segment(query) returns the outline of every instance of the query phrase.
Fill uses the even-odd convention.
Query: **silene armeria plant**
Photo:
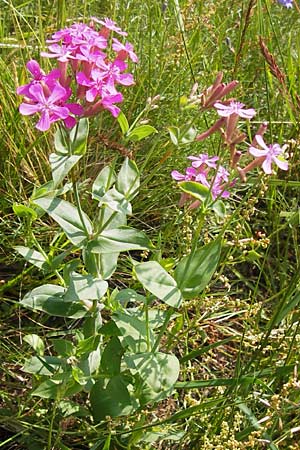
[[[93,217],[87,215],[81,202],[83,190],[86,197],[86,180],[79,180],[77,167],[87,148],[90,118],[107,111],[118,120],[125,142],[139,140],[157,131],[152,126],[140,124],[140,114],[130,127],[120,107],[124,96],[119,90],[134,85],[133,75],[128,70],[128,62],[138,63],[138,59],[124,32],[111,19],[100,20],[93,18],[90,24],[78,23],[54,33],[48,41],[48,50],[41,55],[56,61],[56,66],[47,75],[36,60],[28,61],[27,66],[31,79],[29,83],[18,88],[17,93],[23,97],[19,112],[25,116],[37,115],[36,128],[42,133],[55,126],[54,151],[48,156],[53,178],[43,185],[35,187],[27,205],[14,205],[15,212],[21,215],[28,214],[28,220],[38,220],[46,213],[61,229],[50,243],[50,252],[43,249],[32,232],[30,247],[20,246],[16,249],[28,261],[46,274],[48,282],[28,292],[20,302],[23,307],[50,315],[65,318],[66,330],[46,343],[36,335],[27,335],[24,340],[31,345],[36,353],[24,363],[24,371],[33,374],[35,381],[32,395],[53,400],[53,418],[49,432],[48,449],[52,448],[52,429],[55,418],[67,401],[75,401],[80,392],[80,404],[95,423],[114,417],[130,414],[171,395],[179,373],[179,362],[176,356],[165,351],[162,344],[164,334],[185,299],[195,298],[208,284],[218,265],[222,240],[220,236],[205,246],[199,247],[196,238],[192,251],[178,261],[171,275],[157,260],[154,247],[145,233],[128,225],[127,219],[132,213],[132,201],[139,192],[139,171],[133,159],[125,158],[118,171],[114,161],[102,169],[92,184],[90,195],[94,205]],[[209,192],[213,200],[228,196],[229,176],[227,170],[219,165],[218,157],[200,156],[190,158],[192,165],[185,175],[173,173],[174,179],[198,181]],[[116,271],[119,255],[125,251],[131,263],[136,291],[129,288],[112,288],[109,281]],[[252,115],[233,103],[218,106],[222,123],[226,127],[228,140],[232,140],[236,114]],[[261,158],[266,158],[266,148],[258,149],[253,145],[254,152],[261,152]],[[148,261],[144,262],[140,252],[149,251]],[[216,95],[212,107],[221,97]]]

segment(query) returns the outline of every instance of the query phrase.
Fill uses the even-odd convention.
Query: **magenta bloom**
[[[208,188],[214,201],[219,197],[226,198],[230,197],[230,192],[226,189],[227,185],[231,186],[235,183],[229,183],[229,172],[222,166],[217,166],[215,162],[219,160],[218,156],[210,157],[206,154],[201,154],[197,157],[189,156],[188,159],[193,160],[192,167],[188,167],[184,175],[176,170],[172,171],[171,175],[173,179],[179,182],[186,181],[191,181],[199,183]],[[182,193],[179,203],[179,206],[183,206],[187,201],[191,201],[192,197],[188,194]],[[198,200],[190,204],[190,208],[195,208],[200,205],[200,201]]]
[[[250,119],[254,116],[256,112],[253,108],[248,109],[244,109],[245,104],[238,102],[234,101],[230,101],[229,105],[226,105],[219,102],[215,103],[214,106],[217,110],[218,114],[222,117],[228,117],[233,114],[235,114],[242,118],[249,119]]]
[[[16,91],[18,95],[24,95],[30,98],[29,88],[34,85],[43,82],[49,87],[49,89],[53,88],[56,83],[56,81],[60,76],[61,74],[59,69],[54,69],[46,76],[44,72],[40,67],[37,61],[31,60],[27,62],[26,66],[32,77],[32,79],[29,84],[23,85],[18,87]]]
[[[113,31],[120,35],[124,36],[128,36],[126,32],[121,30],[122,29],[118,27],[114,21],[108,18],[103,19],[105,20],[100,20],[94,17],[91,18],[96,22],[104,26],[105,30],[109,31]]]
[[[66,119],[69,115],[69,110],[66,106],[61,106],[61,102],[66,98],[66,90],[57,83],[50,95],[46,98],[42,86],[39,84],[34,85],[29,88],[29,91],[31,103],[22,103],[19,108],[20,113],[24,115],[32,115],[36,113],[40,113],[40,118],[36,126],[41,131],[47,131],[50,127],[51,123],[61,119]]]
[[[269,145],[266,145],[261,135],[256,135],[255,137],[256,141],[261,148],[262,149],[257,149],[256,147],[250,146],[249,151],[250,154],[257,158],[264,158],[262,165],[262,168],[266,174],[272,174],[272,163],[274,162],[280,169],[284,170],[288,170],[288,162],[283,158],[284,154],[284,148],[280,147],[277,143]]]
[[[103,20],[93,19],[89,27],[82,23],[76,23],[53,34],[51,39],[47,40],[48,50],[41,53],[43,57],[55,59],[58,67],[46,75],[42,70],[37,62],[33,60],[28,62],[27,66],[32,78],[28,84],[17,88],[17,93],[26,97],[20,107],[20,112],[25,115],[41,114],[36,128],[42,131],[47,130],[54,121],[63,120],[65,125],[70,128],[76,124],[76,116],[93,116],[106,108],[115,117],[119,116],[120,110],[115,104],[123,101],[123,95],[116,90],[116,85],[131,86],[134,82],[133,75],[126,72],[128,66],[125,61],[128,57],[137,63],[138,59],[131,44],[127,42],[123,44],[116,39],[107,39],[111,31],[123,36],[128,35],[118,27],[115,22],[107,18]],[[100,31],[96,30],[97,23],[101,25]],[[72,96],[73,103],[66,103]],[[82,105],[76,103],[76,99],[81,101]],[[106,52],[105,50],[109,43],[110,47]],[[113,53],[114,59],[109,56]]]
[[[55,58],[59,61],[62,62],[66,62],[70,59],[74,59],[74,56],[72,56],[72,52],[75,50],[69,46],[62,45],[62,46],[58,44],[53,44],[48,46],[49,51],[50,49],[50,53],[48,52],[41,52],[41,56],[51,58]]]
[[[117,52],[117,58],[123,60],[127,58],[128,56],[134,63],[138,63],[138,58],[134,51],[133,50],[133,45],[127,42],[123,45],[118,39],[114,38],[113,37],[113,42],[112,47],[115,52]]]
[[[171,174],[172,178],[177,181],[191,181],[195,179],[197,174],[197,170],[192,167],[188,167],[185,174],[182,174],[176,170],[172,171]]]

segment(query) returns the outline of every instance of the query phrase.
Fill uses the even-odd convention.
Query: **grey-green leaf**
[[[73,271],[70,275],[70,285],[65,294],[64,298],[66,301],[83,300],[100,300],[104,296],[106,292],[108,287],[108,283],[100,278],[96,278],[91,275],[82,275]]]
[[[179,307],[182,300],[182,296],[180,291],[175,280],[168,273],[158,262],[154,261],[151,261],[143,263],[137,264],[135,267],[136,276],[145,288],[161,300],[171,306],[175,307]]]
[[[128,367],[132,374],[139,374],[144,383],[143,384],[140,400],[142,404],[146,404],[150,401],[158,401],[163,399],[170,395],[179,375],[179,362],[175,355],[162,353],[155,353],[147,352],[149,353],[130,355],[125,355],[124,359]]]
[[[125,199],[131,200],[137,195],[140,184],[139,173],[136,163],[128,158],[125,159],[120,170],[117,178],[116,187],[117,190],[127,198]]]
[[[47,261],[47,259],[39,252],[35,250],[28,247],[22,246],[16,246],[15,249],[20,254],[29,262],[34,265],[40,269],[45,268],[48,266]]]
[[[129,394],[127,387],[129,383],[127,379],[124,375],[120,374],[111,378],[106,387],[104,387],[102,380],[99,380],[93,387],[90,394],[90,399],[94,420],[98,422],[105,419],[107,416],[116,417],[132,413],[137,406]]]
[[[199,294],[208,284],[216,269],[217,268],[220,256],[222,243],[220,236],[219,238],[211,242],[182,259],[176,268],[174,273],[174,277],[180,290],[184,298],[192,298]]]
[[[70,203],[64,200],[57,198],[45,197],[34,200],[34,202],[45,211],[59,224],[66,234],[69,240],[76,246],[82,246],[88,237],[89,234],[92,234],[92,225],[90,219],[83,211],[81,217],[79,214],[77,208]],[[85,224],[83,226],[82,219]]]
[[[109,166],[105,166],[98,175],[93,184],[92,189],[92,198],[101,201],[101,200],[103,196],[116,180],[116,176],[112,167]]]
[[[90,248],[93,253],[113,253],[132,250],[149,250],[153,248],[152,244],[148,237],[141,231],[137,230],[133,228],[125,227],[121,227],[116,229],[110,229],[102,232],[97,238],[90,242]]]
[[[64,298],[65,289],[60,286],[50,284],[46,284],[38,287],[27,293],[21,301],[21,305],[35,310],[44,312],[50,315],[73,318],[80,318],[85,316],[87,311],[81,303],[77,301],[66,301]]]
[[[54,188],[61,183],[70,171],[82,157],[82,155],[72,155],[70,156],[53,153],[49,155],[49,160],[52,172],[52,175],[54,183]]]

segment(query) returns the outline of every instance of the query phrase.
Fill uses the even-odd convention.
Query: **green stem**
[[[98,234],[101,234],[102,230],[103,232],[107,226],[113,219],[116,216],[117,212],[118,211],[114,211],[110,217],[104,224],[104,226],[103,224],[98,232]]]
[[[52,448],[52,441],[53,427],[56,414],[57,406],[57,402],[55,401],[52,414],[50,423],[49,427],[48,442],[47,446],[47,450],[51,450]]]
[[[148,299],[146,299],[145,306],[145,313],[146,331],[147,348],[147,352],[150,352],[151,348],[150,337],[149,317]]]
[[[169,323],[171,317],[174,311],[174,309],[175,308],[171,307],[167,310],[165,319],[160,331],[152,348],[151,352],[154,353],[157,349],[160,343],[160,341],[163,335],[166,330]]]
[[[31,237],[35,245],[40,252],[44,257],[45,258],[47,263],[51,266],[51,262],[49,260],[48,256],[43,249],[36,238],[33,232],[31,230]],[[65,286],[65,282],[63,278],[59,272],[55,268],[54,272],[59,279],[62,285]]]
[[[89,237],[89,233],[87,229],[86,224],[84,220],[83,213],[81,206],[78,190],[78,187],[74,177],[74,175],[72,172],[72,183],[75,201],[79,216],[83,227],[85,232],[86,236]]]

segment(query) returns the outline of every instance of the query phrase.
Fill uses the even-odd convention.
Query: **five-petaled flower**
[[[250,146],[249,153],[256,158],[261,158],[262,164],[262,168],[266,174],[272,174],[272,163],[275,163],[280,169],[284,170],[288,170],[288,162],[284,158],[284,153],[285,147],[280,147],[277,143],[269,145],[266,145],[261,135],[257,135],[255,138],[257,143],[262,149],[255,148],[257,147]]]
[[[37,113],[37,112],[41,114],[40,119],[35,127],[41,131],[47,131],[52,123],[61,119],[67,119],[70,113],[69,108],[60,105],[66,99],[66,90],[57,83],[49,96],[46,96],[41,85],[39,84],[32,85],[29,89],[29,101],[26,103],[22,103],[19,108],[21,114],[26,115],[31,115]]]
[[[234,114],[234,115],[238,115],[239,117],[247,119],[251,119],[255,114],[255,110],[253,108],[245,109],[244,108],[245,105],[242,103],[234,101],[230,101],[230,103],[228,104],[223,104],[219,102],[215,103],[214,106],[217,110],[218,114],[222,117],[228,117]]]

